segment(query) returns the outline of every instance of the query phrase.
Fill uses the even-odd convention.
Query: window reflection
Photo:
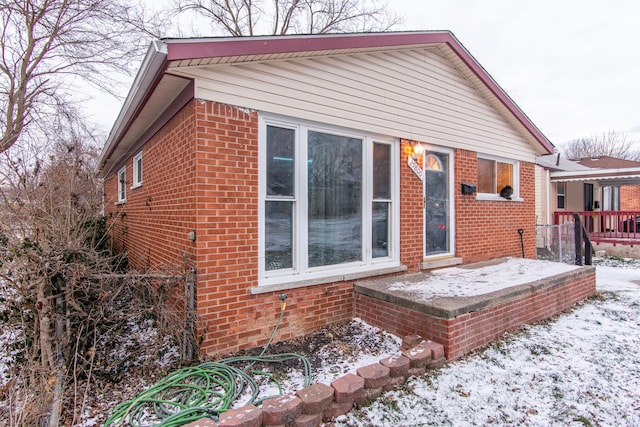
[[[308,265],[312,267],[337,264],[362,260],[362,140],[348,137],[309,131],[308,137]]]

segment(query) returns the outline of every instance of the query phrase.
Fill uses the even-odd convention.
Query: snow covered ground
[[[520,426],[640,426],[640,260],[599,259],[597,267],[597,286],[600,294],[577,308],[549,322],[523,328],[516,333],[507,335],[486,349],[419,378],[413,378],[400,388],[384,395],[370,406],[353,411],[326,426],[343,427],[376,426],[479,426],[483,425]],[[331,345],[317,348],[314,353],[328,362],[313,372],[313,381],[328,384],[334,379],[394,353],[400,344],[398,338],[357,321],[352,323],[349,341],[336,349],[336,341]],[[131,398],[142,385],[131,379],[134,384],[128,394],[116,395],[108,392],[100,398],[104,403],[88,409],[102,417],[87,416],[77,425],[85,427],[99,425],[105,411],[121,401]],[[284,385],[286,394],[301,388],[302,378],[294,373],[291,383]],[[6,381],[6,368],[0,356],[0,385]],[[513,263],[523,276],[531,273],[530,266]],[[491,274],[492,284],[502,282],[495,278],[499,271]],[[573,268],[556,263],[553,268]],[[459,296],[461,290],[448,290]],[[457,274],[455,268],[445,274]],[[445,289],[435,293],[441,297]],[[354,347],[362,351],[353,354]],[[466,270],[457,273],[473,274]]]
[[[550,322],[526,327],[514,334],[508,335],[484,350],[459,361],[452,362],[443,368],[424,377],[411,379],[400,389],[387,393],[371,405],[339,418],[333,426],[469,426],[492,425],[558,426],[640,426],[640,261],[614,262],[606,261],[597,266],[597,285],[600,295]]]

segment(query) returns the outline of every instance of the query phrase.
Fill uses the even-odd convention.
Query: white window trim
[[[143,186],[143,179],[142,172],[143,174],[142,154],[142,150],[133,157],[133,173],[131,190]],[[140,170],[138,170],[138,163],[140,160]]]
[[[449,148],[437,146],[424,145],[424,154],[431,151],[448,154],[449,181],[448,186],[449,195],[450,199],[448,212],[450,220],[449,229],[450,229],[449,244],[450,252],[427,256],[426,237],[423,235],[423,256],[425,261],[430,260],[451,257],[455,255],[456,248],[455,244],[456,240],[455,215],[455,172],[454,168],[455,162],[454,155],[455,151]],[[423,230],[426,235],[426,206],[423,206]],[[423,188],[422,192],[423,199],[426,195],[426,178],[423,183]],[[425,164],[426,156],[423,155],[423,170],[425,170]]]
[[[567,202],[567,186],[565,182],[557,182],[555,186],[556,193],[556,197],[555,206],[557,210],[562,210],[562,211],[566,210]],[[558,202],[561,195],[564,199],[564,207],[560,208],[558,205]],[[563,193],[558,192],[558,184],[562,184],[563,188]]]
[[[481,154],[479,153],[477,157],[481,159],[491,160],[503,163],[507,163],[513,165],[513,174],[512,178],[513,182],[513,194],[511,200],[502,197],[496,193],[482,193],[480,192],[476,193],[476,200],[488,201],[517,202],[525,202],[520,196],[520,162],[517,160],[511,159],[493,155]]]
[[[400,267],[400,171],[399,167],[400,145],[397,139],[349,129],[276,115],[261,113],[259,119],[259,240],[258,244],[259,258],[259,286],[283,285],[287,288],[323,283],[328,279],[339,277],[360,276],[374,270],[381,270]],[[362,139],[364,144],[363,155],[366,160],[363,165],[363,215],[364,221],[362,231],[363,261],[318,267],[308,267],[307,251],[300,248],[308,248],[307,233],[302,232],[307,229],[307,184],[306,153],[308,152],[307,135],[309,130]],[[296,139],[295,200],[299,205],[294,209],[293,220],[294,246],[299,249],[293,253],[293,269],[265,271],[265,200],[267,200],[266,178],[266,130],[268,125],[296,129]],[[392,206],[390,215],[389,256],[382,258],[372,258],[371,241],[372,201],[373,142],[390,144],[391,148],[391,164]]]
[[[118,170],[117,177],[117,204],[122,204],[126,202],[126,165]],[[124,192],[124,197],[121,197],[123,192]],[[121,175],[124,178],[121,181]]]

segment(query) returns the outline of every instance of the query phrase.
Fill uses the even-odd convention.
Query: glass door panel
[[[451,252],[450,233],[450,205],[449,182],[450,178],[449,163],[449,154],[437,152],[425,152],[425,256],[430,256],[449,253]]]

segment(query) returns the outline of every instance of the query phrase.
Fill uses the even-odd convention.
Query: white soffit
[[[191,81],[184,78],[170,75],[164,75],[135,120],[131,124],[131,125],[114,151],[107,160],[110,169],[119,163],[123,156],[126,156],[130,150],[173,102],[176,98],[186,87]]]

